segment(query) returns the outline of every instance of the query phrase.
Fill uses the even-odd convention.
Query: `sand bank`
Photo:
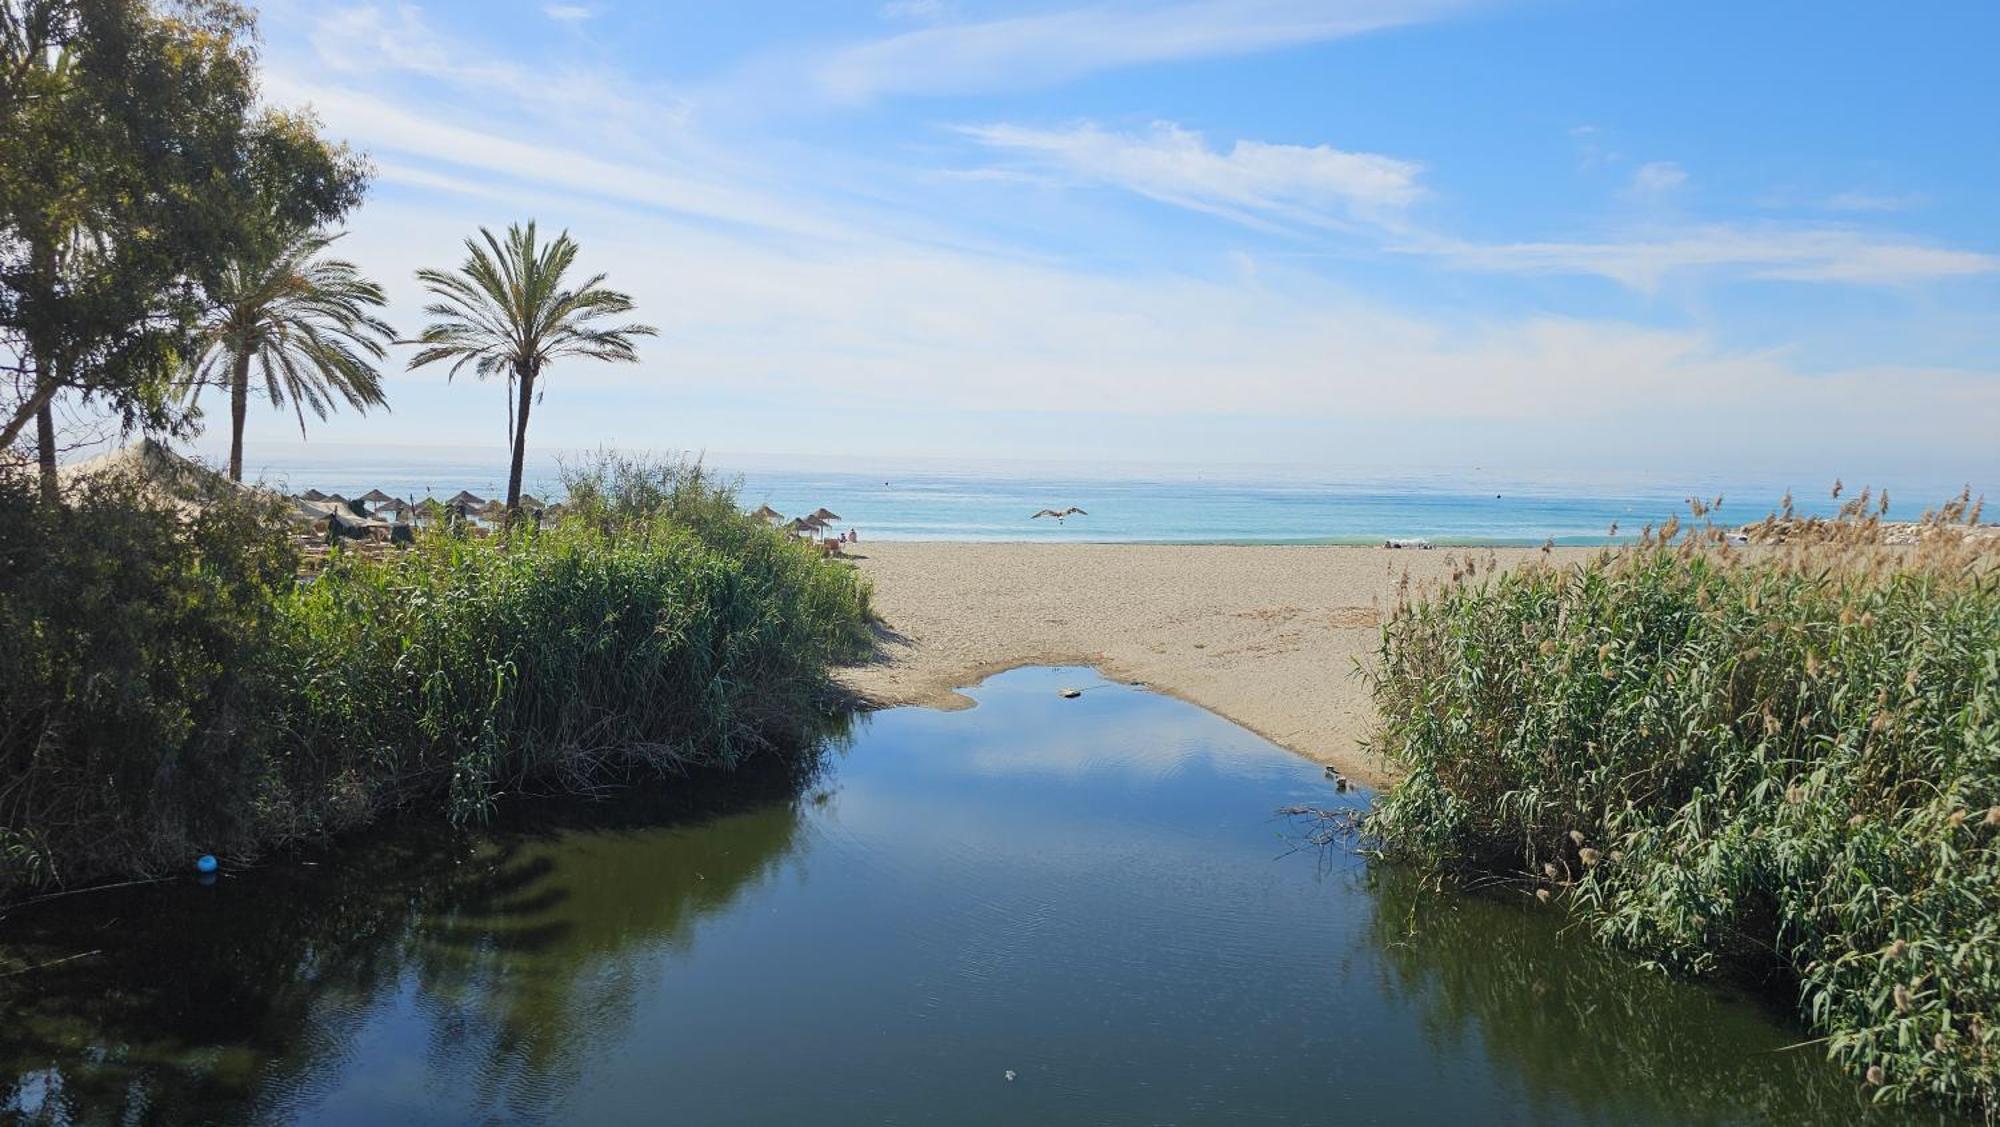
[[[875,542],[855,546],[856,563],[875,581],[877,608],[885,622],[881,661],[844,670],[841,681],[870,705],[964,706],[969,701],[952,690],[1021,664],[1091,664],[1120,679],[1141,681],[1221,714],[1304,756],[1322,761],[1366,782],[1381,782],[1384,772],[1360,751],[1373,714],[1357,666],[1374,655],[1380,617],[1393,606],[1398,579],[1437,580],[1467,551],[1345,547],[937,543]],[[1532,548],[1495,551],[1502,567],[1540,553]],[[1557,555],[1581,559],[1590,549],[1558,550]]]

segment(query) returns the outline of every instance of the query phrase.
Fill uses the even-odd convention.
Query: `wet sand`
[[[1373,547],[923,543],[878,542],[856,545],[851,555],[875,583],[875,605],[884,622],[880,660],[841,671],[841,681],[870,706],[965,707],[970,701],[953,691],[998,671],[1025,664],[1090,664],[1119,679],[1139,681],[1221,714],[1292,750],[1370,784],[1384,781],[1385,769],[1363,753],[1373,714],[1359,668],[1374,657],[1381,617],[1392,608],[1404,573],[1415,583],[1439,580],[1470,555],[1485,559],[1487,550],[1393,550]],[[1538,548],[1493,551],[1501,568],[1540,553]],[[1557,549],[1559,557],[1583,558],[1591,549]]]

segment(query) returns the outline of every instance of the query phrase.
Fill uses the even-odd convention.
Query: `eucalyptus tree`
[[[394,330],[372,312],[386,305],[383,290],[348,261],[321,255],[337,236],[307,231],[271,244],[274,249],[230,262],[214,289],[214,301],[200,331],[200,351],[191,379],[192,399],[206,386],[227,386],[230,406],[231,440],[228,471],[231,480],[242,481],[244,431],[254,366],[262,395],[275,407],[292,406],[304,436],[308,408],[322,421],[340,400],[359,411],[386,404],[376,363],[383,357]]]
[[[54,491],[53,403],[66,393],[147,430],[185,426],[172,383],[184,371],[208,292],[227,263],[279,230],[330,223],[358,203],[367,178],[366,162],[321,139],[311,116],[257,108],[253,17],[234,0],[0,0],[0,337],[11,354],[11,380],[0,384],[0,452],[12,448],[30,423],[35,423],[46,491]]]
[[[482,226],[479,239],[466,239],[467,258],[456,271],[421,269],[416,276],[437,300],[424,309],[432,320],[415,342],[422,346],[410,362],[411,369],[449,360],[448,379],[470,365],[478,379],[504,374],[509,388],[508,436],[511,459],[506,503],[511,515],[518,511],[530,409],[540,399],[542,375],[552,362],[572,357],[620,363],[637,361],[635,338],[656,335],[654,327],[637,323],[602,325],[604,319],[622,316],[635,308],[629,295],[604,287],[605,274],[592,275],[572,287],[565,278],[577,258],[578,246],[565,231],[552,241],[538,244],[535,222],[509,226],[504,242]]]

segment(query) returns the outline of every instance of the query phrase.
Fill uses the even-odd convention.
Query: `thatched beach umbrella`
[[[299,499],[307,501],[317,502],[324,501],[328,499],[327,495],[316,489],[309,489],[298,495]]]
[[[525,511],[533,511],[546,510],[549,506],[545,503],[531,494],[523,493],[518,497],[518,505]]]
[[[449,506],[465,506],[471,508],[476,508],[487,503],[484,499],[466,490],[462,490],[444,502]]]
[[[840,516],[823,507],[813,512],[810,516],[823,524],[842,521]]]
[[[750,513],[750,517],[767,523],[783,519],[782,514],[767,503]]]
[[[372,490],[355,500],[372,505],[382,505],[396,500],[396,498],[377,488]]]
[[[505,517],[508,510],[506,505],[501,501],[496,499],[487,502],[482,506],[478,506],[477,515],[490,519],[499,519]]]

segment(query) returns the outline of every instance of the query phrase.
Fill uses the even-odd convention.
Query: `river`
[[[1426,894],[1400,871],[1302,841],[1309,824],[1277,813],[1293,805],[1351,808],[1366,796],[1337,793],[1318,768],[1197,707],[1075,668],[1007,672],[969,691],[978,707],[951,713],[909,707],[853,718],[809,779],[749,781],[697,802],[669,783],[599,804],[529,802],[477,833],[391,824],[363,841],[277,858],[204,885],[193,878],[19,906],[0,919],[0,942],[17,962],[58,963],[0,980],[0,1117],[52,1122],[505,1122],[763,1124],[1675,1123],[1936,1121],[1875,1111],[1787,1018],[1785,999],[1665,980],[1601,952],[1532,900]]]

